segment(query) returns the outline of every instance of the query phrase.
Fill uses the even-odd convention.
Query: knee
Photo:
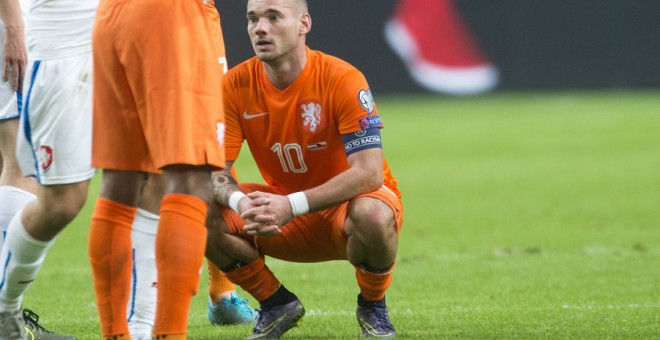
[[[73,220],[82,208],[87,198],[87,191],[88,185],[85,181],[81,183],[61,186],[50,186],[39,192],[38,197],[39,204],[42,210],[46,212],[46,218],[50,219],[52,223],[64,227]]]
[[[47,203],[48,204],[47,208],[49,212],[49,215],[53,222],[62,226],[62,227],[70,223],[77,215],[84,205],[85,199],[75,199],[73,200],[61,200],[53,202]]]
[[[109,170],[104,170],[103,175],[103,181],[100,196],[125,205],[132,206],[137,206],[139,200],[146,180],[146,174],[138,172]]]
[[[354,228],[354,232],[361,236],[360,238],[365,238],[377,244],[386,244],[397,237],[394,214],[390,207],[381,201],[376,199],[368,198],[364,198],[353,202],[349,208],[349,216]]]
[[[163,190],[166,194],[175,193],[185,194],[194,196],[210,204],[214,202],[212,191],[212,184],[210,175],[211,171],[208,166],[174,165],[163,168],[162,181]]]
[[[242,236],[232,232],[223,217],[219,217],[207,220],[207,227],[209,231],[206,249],[206,256],[221,269],[237,262],[249,263],[255,260],[260,255],[253,240],[247,236]]]

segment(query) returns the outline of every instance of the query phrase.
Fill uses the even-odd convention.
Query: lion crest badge
[[[300,104],[299,108],[300,108],[301,117],[303,121],[303,126],[312,132],[316,132],[316,131],[322,123],[322,108],[319,102],[311,101],[307,101]]]

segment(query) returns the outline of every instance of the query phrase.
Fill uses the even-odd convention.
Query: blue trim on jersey
[[[380,129],[376,127],[365,129],[354,133],[342,134],[342,137],[346,154],[348,156],[356,152],[372,148],[382,148]]]
[[[6,274],[9,262],[10,262],[11,256],[12,255],[11,251],[8,251],[8,254],[7,259],[4,265],[3,272],[3,277],[1,282],[0,283],[0,289],[2,289],[5,283],[6,278]]]
[[[33,153],[35,173],[34,177],[37,179],[38,183],[42,184],[39,177],[39,170],[37,158],[32,141],[31,134],[31,130],[29,122],[29,104],[35,80],[41,61],[37,59],[34,63],[33,71],[31,77],[29,88],[26,98],[25,103],[24,110],[23,129],[26,139],[30,143],[32,152]]]
[[[136,293],[137,283],[137,273],[135,255],[135,248],[133,248],[132,251],[132,274],[131,287],[132,285],[131,292],[130,311],[127,320],[128,321],[130,322],[135,310]]]

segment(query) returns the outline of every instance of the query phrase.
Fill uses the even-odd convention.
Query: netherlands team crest
[[[299,108],[301,117],[303,121],[303,127],[314,133],[322,123],[322,109],[321,104],[315,101],[307,101],[300,103]]]

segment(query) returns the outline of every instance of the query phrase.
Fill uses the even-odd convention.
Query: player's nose
[[[267,34],[267,28],[268,24],[266,20],[261,19],[255,24],[254,28],[254,32],[259,36]]]

